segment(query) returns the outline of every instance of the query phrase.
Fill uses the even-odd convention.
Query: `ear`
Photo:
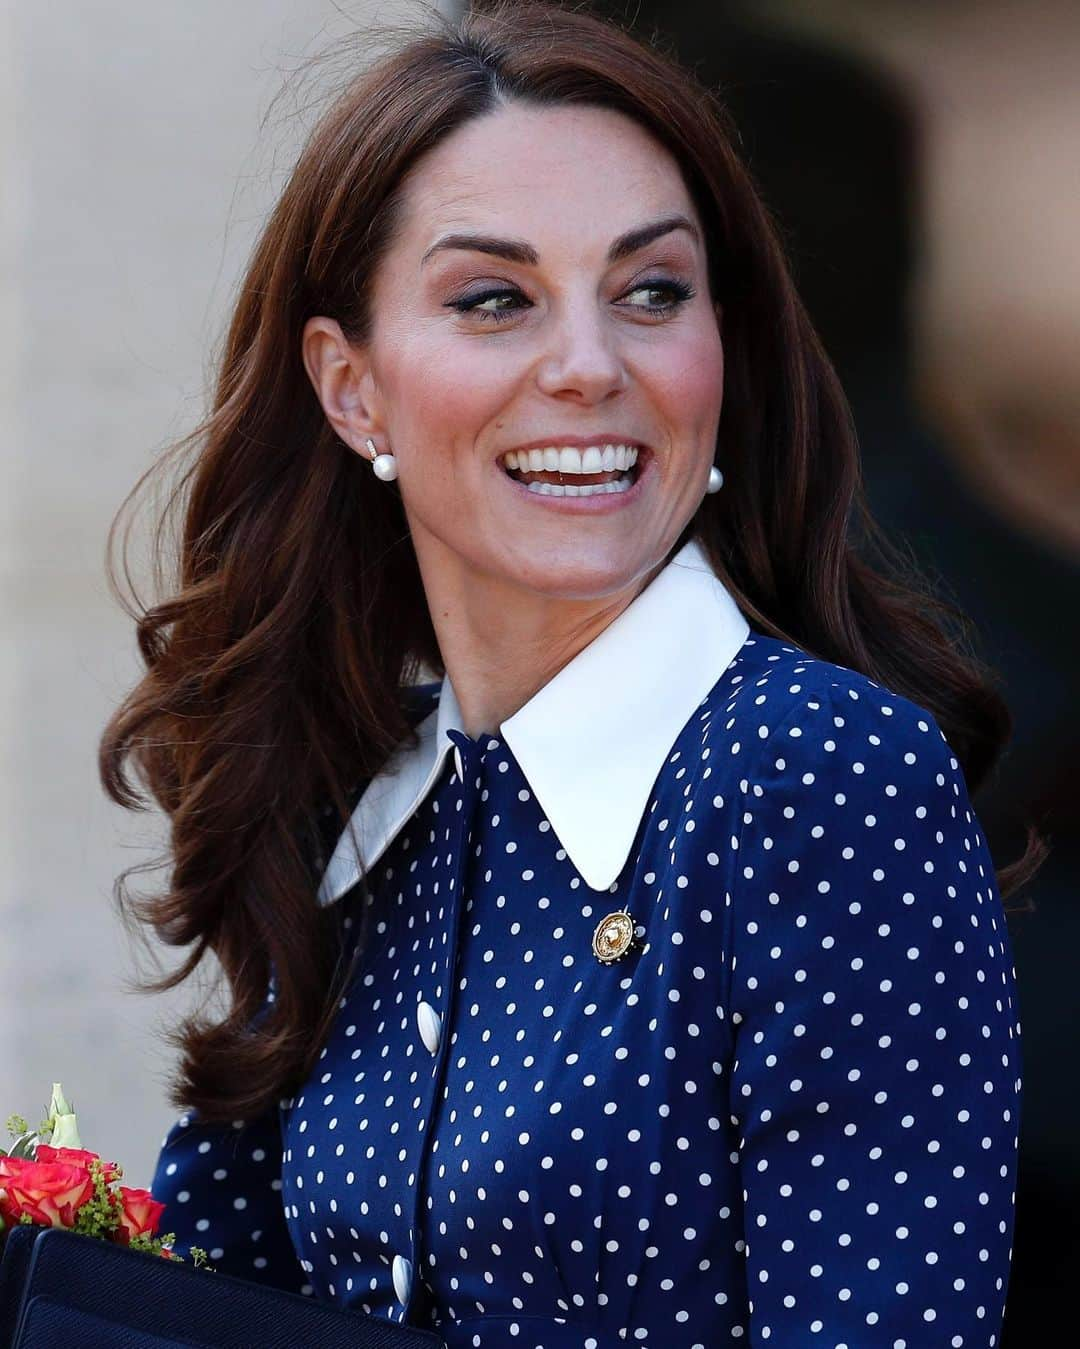
[[[353,346],[347,342],[337,321],[326,317],[311,317],[305,324],[302,335],[302,357],[305,368],[328,421],[340,438],[356,452],[368,457],[363,441],[383,433],[381,406],[367,349]]]

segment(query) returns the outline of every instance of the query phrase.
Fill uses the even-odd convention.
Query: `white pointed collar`
[[[749,636],[749,624],[714,572],[700,543],[691,539],[616,618],[499,728],[567,855],[590,889],[608,890],[624,867],[657,777],[679,733]],[[447,732],[463,730],[460,710],[448,677],[443,678],[437,707],[416,727],[419,745],[400,747],[364,791],[324,873],[318,896],[321,905],[337,901],[360,877],[360,858],[369,872],[435,785],[447,752],[459,752]]]

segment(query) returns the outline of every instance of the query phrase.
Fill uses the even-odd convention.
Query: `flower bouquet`
[[[164,1208],[148,1191],[119,1185],[122,1168],[81,1147],[74,1112],[56,1083],[46,1119],[35,1130],[15,1116],[8,1123],[14,1142],[0,1160],[0,1349],[55,1349],[59,1345],[82,1345],[102,1349],[178,1349],[181,1344],[215,1345],[220,1349],[295,1349],[296,1345],[317,1344],[322,1349],[445,1349],[439,1336],[319,1302],[311,1298],[216,1271],[207,1279],[204,1251],[192,1245],[190,1262],[174,1254],[174,1235],[156,1233]]]
[[[156,1233],[165,1206],[154,1200],[150,1191],[117,1184],[124,1172],[117,1163],[103,1161],[97,1153],[82,1149],[74,1110],[65,1098],[61,1083],[54,1083],[46,1119],[33,1129],[17,1114],[8,1118],[7,1129],[14,1141],[9,1149],[0,1148],[0,1250],[8,1229],[17,1225],[63,1228],[82,1235],[107,1240],[171,1260],[183,1260],[173,1251],[174,1235]],[[197,1265],[205,1262],[205,1251],[192,1247],[192,1260]]]

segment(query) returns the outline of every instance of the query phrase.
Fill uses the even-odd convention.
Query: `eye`
[[[643,295],[649,297],[645,303],[631,303],[629,307],[643,310],[648,313],[657,314],[672,313],[694,296],[695,292],[691,286],[681,281],[671,279],[657,278],[643,281],[628,292],[627,296]]]
[[[520,290],[512,288],[490,289],[464,296],[448,302],[446,306],[462,314],[473,315],[483,320],[493,320],[497,322],[513,317],[520,308],[527,307],[530,303]]]
[[[531,307],[531,303],[521,291],[513,286],[498,289],[490,288],[462,296],[448,302],[444,306],[464,315],[474,316],[482,320],[499,322],[508,320],[524,309]],[[665,315],[673,313],[696,293],[689,284],[675,279],[657,278],[641,282],[626,294],[630,296],[645,295],[645,303],[629,302],[628,307],[653,315]]]

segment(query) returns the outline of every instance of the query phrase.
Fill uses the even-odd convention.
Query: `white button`
[[[412,1276],[412,1265],[410,1261],[400,1255],[394,1255],[392,1267],[392,1276],[395,1293],[402,1306],[407,1304],[411,1290]]]
[[[426,1048],[434,1055],[439,1051],[441,1036],[441,1018],[435,1009],[428,1002],[421,1002],[417,1009],[417,1022],[420,1036]]]
[[[464,774],[463,769],[463,763],[460,748],[455,744],[454,749],[455,766],[459,781],[463,781]]]

